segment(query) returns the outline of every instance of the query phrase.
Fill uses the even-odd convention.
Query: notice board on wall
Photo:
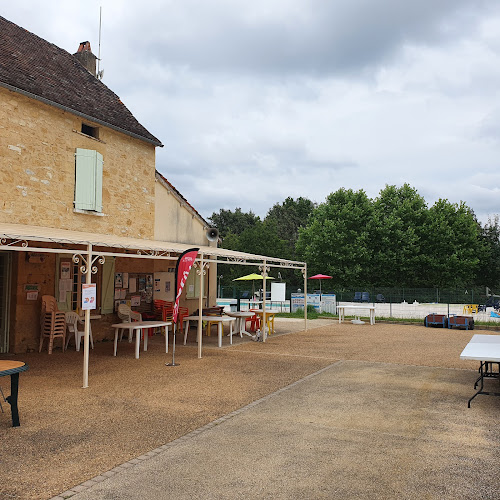
[[[153,274],[139,273],[115,273],[115,286],[114,290],[115,312],[122,303],[128,304],[133,310],[140,312],[150,312],[153,308]]]

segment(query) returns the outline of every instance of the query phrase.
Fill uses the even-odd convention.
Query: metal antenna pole
[[[99,37],[98,54],[97,65],[98,63],[97,74],[99,75],[100,68],[101,52],[101,35],[102,15],[102,6],[100,6],[100,11],[99,30]]]

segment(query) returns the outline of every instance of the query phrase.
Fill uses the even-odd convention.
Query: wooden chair
[[[43,345],[44,338],[49,338],[48,354],[52,354],[54,339],[57,338],[62,338],[62,350],[65,351],[66,329],[66,324],[65,313],[60,311],[52,311],[50,312],[46,311],[43,317],[40,339],[39,352],[41,352]]]
[[[66,350],[68,347],[70,339],[71,341],[72,334],[74,335],[76,351],[80,350],[81,341],[84,337],[84,330],[79,330],[77,325],[84,325],[84,322],[76,312],[66,312],[65,314],[66,326],[69,333],[66,340]],[[92,332],[90,323],[89,325],[89,336],[92,349],[94,348]]]

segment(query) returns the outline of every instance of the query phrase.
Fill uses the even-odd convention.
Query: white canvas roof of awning
[[[213,247],[154,240],[125,237],[114,235],[84,232],[41,226],[0,223],[0,250],[44,251],[44,248],[33,248],[33,242],[54,243],[70,245],[76,247],[92,245],[94,247],[114,249],[120,249],[120,252],[96,251],[108,255],[123,257],[139,257],[138,252],[150,258],[177,258],[169,254],[179,254],[192,247],[199,247],[199,253],[203,253],[207,261],[248,265],[255,265],[265,262],[270,267],[286,267],[300,269],[306,267],[304,262],[294,261]],[[71,248],[70,250],[86,251],[84,248]],[[125,253],[131,250],[136,253]]]

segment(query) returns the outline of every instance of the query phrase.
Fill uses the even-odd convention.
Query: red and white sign
[[[199,248],[190,248],[181,254],[177,262],[175,276],[176,290],[176,294],[173,312],[173,323],[176,324],[179,308],[179,302],[182,291],[190,271],[198,254]]]
[[[97,298],[96,289],[96,283],[90,284],[82,284],[82,310],[89,310],[96,309],[96,296]]]

